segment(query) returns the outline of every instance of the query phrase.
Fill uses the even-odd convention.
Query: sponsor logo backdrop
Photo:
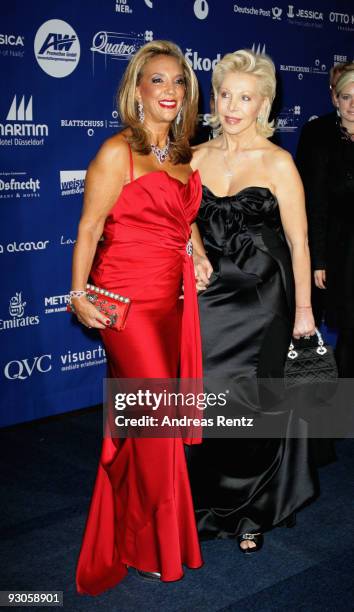
[[[224,53],[239,48],[250,48],[270,54],[278,69],[279,93],[276,105],[277,135],[279,143],[294,154],[301,126],[310,118],[331,111],[328,89],[328,72],[333,62],[353,60],[354,9],[352,0],[340,0],[324,3],[317,0],[305,0],[290,4],[281,1],[255,0],[170,0],[88,0],[84,3],[40,0],[33,4],[14,0],[3,8],[0,30],[0,67],[5,77],[0,102],[0,216],[0,255],[1,265],[0,324],[1,348],[0,359],[1,401],[0,425],[7,425],[100,403],[102,394],[102,382],[106,369],[106,358],[99,336],[81,328],[65,310],[70,284],[71,257],[80,213],[86,168],[101,143],[122,126],[115,105],[116,88],[129,58],[144,43],[160,37],[178,42],[196,72],[201,87],[200,126],[207,125],[209,114],[209,87],[212,68]]]

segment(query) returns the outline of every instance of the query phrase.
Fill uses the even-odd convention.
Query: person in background
[[[325,323],[339,331],[335,352],[340,378],[354,378],[354,64],[345,66],[334,87],[333,97],[338,116],[326,139],[322,138],[312,145],[311,177],[307,179],[308,210],[310,234],[310,243],[315,284],[325,295]]]
[[[300,134],[296,154],[296,164],[304,185],[307,214],[309,214],[312,200],[311,195],[311,189],[314,159],[312,151],[318,147],[318,143],[322,143],[324,147],[335,135],[338,116],[335,109],[332,112],[307,122],[302,128]],[[317,327],[320,327],[324,314],[324,297],[322,293],[313,282],[312,291],[312,301],[315,320]],[[341,74],[350,63],[339,63],[330,68],[329,79],[329,86],[332,103],[336,107],[335,98],[335,86]],[[311,232],[311,226],[308,230]],[[311,241],[311,233],[310,234],[310,243]]]

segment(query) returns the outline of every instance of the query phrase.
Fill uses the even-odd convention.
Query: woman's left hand
[[[311,336],[315,334],[315,323],[313,315],[311,308],[296,308],[295,321],[293,332],[293,337],[296,339],[306,336]]]

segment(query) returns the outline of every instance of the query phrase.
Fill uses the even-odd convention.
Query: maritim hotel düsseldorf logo
[[[0,122],[0,145],[15,146],[39,146],[44,144],[44,138],[48,136],[48,124],[36,123],[33,120],[33,98],[32,94],[28,99],[25,95],[19,96],[15,94],[8,108],[6,116],[5,122]]]

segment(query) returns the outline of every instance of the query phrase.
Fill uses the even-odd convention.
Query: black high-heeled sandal
[[[237,537],[239,547],[242,553],[247,554],[251,554],[257,552],[262,548],[264,540],[262,533],[256,534],[248,533],[244,533]],[[247,540],[251,541],[256,545],[252,547],[242,548],[241,543]]]
[[[137,569],[136,570],[136,571],[139,577],[145,580],[150,581],[155,581],[153,582],[161,581],[161,574],[157,572],[149,572]]]
[[[127,565],[127,569],[131,569],[135,570],[139,578],[150,581],[160,581],[161,579],[161,574],[157,572],[150,572],[142,570],[140,570],[131,566]]]

